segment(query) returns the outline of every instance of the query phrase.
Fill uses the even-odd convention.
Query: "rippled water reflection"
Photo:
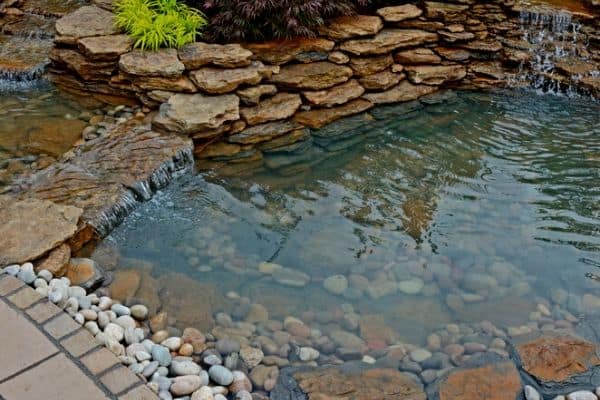
[[[461,94],[452,101],[415,110],[412,104],[374,110],[375,121],[347,121],[337,126],[362,133],[339,142],[321,140],[310,149],[310,162],[275,168],[277,159],[266,160],[273,169],[226,168],[180,179],[139,209],[100,246],[97,255],[114,246],[121,252],[120,265],[141,266],[140,259],[151,262],[155,277],[177,270],[194,279],[214,284],[224,293],[232,289],[265,306],[274,318],[336,309],[349,302],[360,315],[379,314],[403,339],[418,343],[432,330],[444,323],[490,320],[504,327],[525,324],[539,301],[552,305],[554,314],[564,310],[583,318],[586,310],[581,297],[586,294],[600,295],[600,283],[585,276],[600,272],[600,106],[588,101],[513,92],[493,94]],[[350,284],[339,296],[323,289],[323,279],[340,273]],[[259,263],[267,260],[287,268],[272,275],[258,272]]]

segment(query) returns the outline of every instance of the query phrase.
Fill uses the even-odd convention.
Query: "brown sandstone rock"
[[[7,196],[0,196],[0,251],[0,265],[6,265],[16,263],[21,264],[25,262],[35,260],[63,243],[74,235],[78,227],[78,222],[83,210],[79,208],[56,204],[50,201],[31,199],[20,200]]]
[[[464,61],[468,60],[471,56],[470,52],[464,49],[455,48],[441,47],[436,47],[435,50],[439,55],[448,60],[453,61]]]
[[[445,25],[441,22],[417,19],[408,20],[402,21],[397,24],[399,28],[410,29],[415,29],[428,31],[432,32],[436,32],[439,30],[444,29]]]
[[[285,119],[291,117],[298,109],[302,103],[300,96],[298,94],[284,93],[279,93],[274,96],[260,102],[257,106],[253,107],[242,108],[240,112],[242,116],[249,125],[255,125],[264,123],[270,121]]]
[[[423,11],[415,5],[411,4],[405,4],[405,5],[386,7],[377,10],[377,14],[378,14],[387,22],[399,22],[404,20],[416,18],[420,16]]]
[[[108,36],[98,36],[82,38],[78,40],[78,49],[83,52],[85,56],[93,60],[110,61],[117,60],[121,55],[130,51],[134,41],[127,35],[112,35]]]
[[[503,47],[499,41],[492,39],[485,40],[477,40],[465,43],[461,43],[459,47],[476,52],[489,52],[491,53],[500,51]]]
[[[272,76],[270,81],[278,86],[297,89],[319,90],[328,88],[340,83],[346,82],[352,75],[352,70],[347,67],[324,61],[325,62],[316,62],[308,64],[295,64],[282,67],[280,73]]]
[[[261,62],[253,62],[250,66],[239,68],[233,68],[229,69],[206,67],[190,72],[190,77],[199,89],[211,94],[222,94],[231,92],[235,90],[241,85],[245,84],[252,85],[259,84],[265,74],[270,76],[270,70],[266,69]]]
[[[317,105],[325,107],[331,107],[337,105],[344,104],[351,100],[360,97],[364,92],[364,88],[355,80],[353,79],[347,82],[329,89],[311,92],[302,92],[303,96],[311,103]]]
[[[446,31],[440,30],[438,33],[442,41],[449,43],[463,42],[471,40],[475,38],[475,34],[471,32],[456,32]]]
[[[349,39],[355,37],[373,35],[378,33],[383,28],[383,24],[380,18],[376,16],[362,15],[353,15],[340,17],[329,20],[324,26],[319,29],[320,34],[328,37],[333,40],[338,40]]]
[[[218,128],[224,123],[228,121],[234,121],[239,119],[239,99],[236,95],[205,96],[201,94],[185,95],[187,94],[177,94],[169,98],[168,102],[162,105],[159,112],[155,117],[153,121],[153,126],[172,132],[176,132],[188,135],[207,129],[213,129]]]
[[[404,79],[404,75],[395,73],[386,70],[386,71],[379,72],[369,76],[365,76],[359,79],[360,84],[367,90],[386,90],[394,86]]]
[[[119,66],[121,70],[131,75],[148,76],[177,77],[184,71],[185,67],[179,60],[175,49],[163,49],[156,51],[141,51],[137,50],[121,55],[119,62]]]
[[[309,399],[334,400],[356,399],[401,400],[425,400],[427,397],[422,388],[409,377],[394,369],[384,369],[380,368],[345,372],[338,368],[317,368],[310,371],[293,373],[293,375],[299,386]]]
[[[437,88],[433,86],[423,85],[414,85],[407,81],[402,81],[400,84],[386,91],[378,93],[368,93],[363,95],[363,98],[375,104],[381,104],[399,102],[403,102],[417,99],[425,95],[435,92]]]
[[[320,128],[334,121],[344,117],[362,112],[367,110],[373,106],[371,102],[361,99],[357,99],[338,107],[300,112],[294,116],[294,120],[300,123],[315,129]]]
[[[309,62],[327,59],[328,53],[335,47],[335,42],[321,38],[298,38],[290,40],[277,40],[265,42],[244,44],[244,47],[250,50],[258,60],[271,64],[280,65],[295,60],[302,62]]]
[[[438,35],[433,33],[419,30],[389,29],[385,29],[372,38],[350,40],[345,42],[340,45],[340,49],[356,55],[383,54],[388,53],[396,49],[406,47],[416,46],[437,41]]]
[[[431,50],[427,48],[418,48],[416,49],[407,50],[399,52],[394,55],[394,60],[399,63],[407,65],[414,64],[438,64],[441,62],[441,58]]]
[[[242,146],[235,144],[228,143],[224,142],[214,142],[216,143],[211,143],[207,146],[203,148],[195,150],[195,155],[200,158],[206,158],[229,157],[238,154],[242,151]]]
[[[130,78],[132,83],[135,87],[142,89],[144,91],[168,91],[173,92],[194,93],[198,91],[197,88],[189,78],[185,76],[181,76],[169,78],[155,76],[149,77],[134,77]],[[168,98],[164,100],[168,102]]]
[[[432,19],[450,20],[454,18],[469,9],[468,5],[449,3],[427,1],[425,2],[426,16]]]
[[[338,51],[334,51],[330,53],[327,60],[337,64],[346,64],[348,63],[350,59],[347,55],[342,52]]]
[[[241,89],[236,92],[242,102],[247,105],[254,105],[258,104],[262,97],[265,96],[273,95],[277,93],[277,86],[270,84],[262,84],[264,85],[259,85]]]
[[[297,129],[284,135],[263,143],[259,145],[260,150],[267,152],[275,152],[282,148],[286,147],[301,141],[307,140],[310,138],[310,134],[307,129],[303,128],[304,129]]]
[[[216,287],[208,283],[196,281],[182,274],[175,273],[163,276],[159,280],[161,287],[161,297],[163,301],[162,311],[166,312],[168,315],[176,320],[176,325],[182,328],[189,327],[197,328],[202,332],[208,331],[213,328],[214,323],[213,316],[215,312],[220,311],[223,305],[223,297],[219,292]]]
[[[391,55],[388,54],[386,55],[370,57],[357,57],[351,58],[349,65],[356,75],[360,76],[364,76],[371,75],[378,72],[382,71],[386,69],[394,63],[393,59]]]
[[[538,380],[543,381],[561,382],[588,371],[593,367],[600,365],[600,359],[597,354],[598,349],[595,344],[574,336],[566,335],[551,335],[547,334],[531,340],[518,339],[515,348],[522,363],[523,369]]]
[[[140,285],[141,279],[140,271],[134,270],[119,270],[114,273],[113,280],[109,287],[112,298],[117,301],[124,302],[134,297]]]
[[[242,132],[232,135],[227,138],[227,141],[231,143],[246,144],[254,144],[271,140],[279,136],[281,136],[293,130],[301,128],[300,125],[292,121],[276,121],[254,126],[244,130]]]
[[[439,388],[439,400],[447,400],[481,399],[492,400],[515,400],[522,390],[519,373],[513,363],[509,361],[502,361],[474,368],[462,369],[454,370],[444,379]]]
[[[385,344],[390,344],[397,340],[397,335],[393,329],[385,323],[383,315],[379,314],[368,314],[362,316],[359,321],[360,334],[361,338],[367,342],[367,344],[374,342],[381,342]]]
[[[405,69],[408,75],[408,79],[415,84],[440,85],[449,81],[455,81],[463,79],[466,75],[466,68],[462,65],[457,64],[453,65],[440,65],[432,66],[428,65],[408,66]]]
[[[216,44],[211,44],[200,42],[196,42],[184,46],[178,50],[179,58],[184,65],[186,69],[191,70],[196,69],[209,64],[220,67],[229,68],[233,68],[242,67],[250,65],[251,61],[252,52],[242,47],[238,44],[228,44],[224,45]]]
[[[70,260],[71,252],[70,246],[67,244],[62,244],[50,252],[50,254],[44,259],[35,267],[35,271],[38,272],[41,270],[45,269],[51,272],[54,277],[62,277],[66,272],[69,261]]]
[[[80,286],[87,290],[93,289],[100,285],[104,279],[103,273],[93,260],[85,258],[72,258],[67,266],[66,277],[70,280],[72,285]]]
[[[55,47],[50,51],[49,56],[52,61],[59,64],[63,64],[66,68],[73,71],[79,76],[86,81],[95,80],[107,80],[117,68],[116,64],[113,62],[105,62],[93,61],[87,58],[77,51],[75,50]]]
[[[56,21],[55,28],[58,35],[71,44],[76,44],[77,40],[84,37],[113,35],[119,33],[119,29],[114,25],[114,15],[109,11],[93,6],[83,6],[72,13],[65,16]]]

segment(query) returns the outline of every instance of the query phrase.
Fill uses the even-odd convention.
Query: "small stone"
[[[177,376],[192,375],[198,375],[201,370],[200,366],[194,362],[189,360],[185,360],[181,361],[176,359],[171,362],[170,370],[172,374]]]
[[[420,363],[424,361],[432,356],[432,353],[424,349],[419,348],[410,352],[410,358],[414,361]]]
[[[152,357],[148,352],[144,351],[139,351],[135,353],[135,358],[140,362],[148,360],[151,360]],[[158,369],[158,362],[156,362],[157,366]]]
[[[3,269],[4,272],[12,276],[16,277],[17,275],[20,271],[20,266],[18,265],[9,265]]]
[[[152,361],[147,364],[144,368],[142,374],[145,377],[150,377],[156,372],[159,367],[159,363],[156,361]]]
[[[218,352],[224,355],[226,355],[235,352],[239,352],[241,347],[239,342],[236,341],[232,339],[226,338],[222,339],[221,339],[217,342],[215,347]]]
[[[188,375],[186,376],[182,376],[176,377],[172,379],[172,384],[170,388],[171,393],[176,396],[183,396],[190,395],[201,387],[201,380],[199,376],[195,375]]]
[[[248,368],[251,369],[258,365],[264,357],[263,351],[257,348],[250,347],[245,345],[239,352],[240,356]]]
[[[17,274],[17,278],[21,279],[23,281],[27,284],[32,284],[36,278],[36,275],[34,271],[33,266],[31,263],[26,263],[21,266],[21,267],[18,273]]]
[[[170,350],[175,352],[178,351],[181,346],[182,342],[181,338],[177,337],[171,337],[161,342],[161,345],[166,347]]]
[[[584,390],[579,390],[581,391],[576,391],[569,394],[566,397],[567,400],[597,400],[597,398],[595,394],[590,391]]]
[[[333,294],[339,295],[343,293],[348,287],[348,281],[346,277],[342,275],[334,275],[327,278],[323,281],[323,285],[326,290]]]
[[[169,334],[169,332],[165,330],[155,332],[152,336],[152,341],[156,343],[161,343],[168,338]]]
[[[536,389],[529,385],[526,385],[524,389],[524,393],[525,397],[526,400],[541,400],[541,396],[540,395],[537,391]]]
[[[414,295],[420,293],[424,286],[424,281],[419,278],[413,278],[413,279],[402,281],[398,283],[398,289],[402,292],[407,294]]]
[[[135,305],[130,308],[131,315],[138,320],[144,320],[147,318],[148,314],[148,309],[146,306],[142,305]]]
[[[220,385],[227,386],[233,382],[233,374],[226,368],[222,366],[218,365],[213,365],[209,370],[209,375],[212,380]]]
[[[52,280],[53,276],[51,272],[45,269],[43,269],[38,272],[38,277],[43,279],[47,282],[49,283]]]
[[[301,347],[299,351],[299,356],[300,360],[305,361],[313,361],[318,359],[320,355],[319,351],[311,347]]]
[[[114,323],[122,327],[123,329],[132,328],[132,329],[136,327],[136,324],[134,319],[128,315],[124,315],[115,319]]]
[[[188,343],[184,343],[179,349],[179,351],[178,351],[181,356],[191,357],[193,355],[194,351],[194,349],[192,345]]]
[[[214,400],[213,392],[212,391],[210,387],[206,386],[202,386],[201,388],[193,393],[191,397],[191,400]]]
[[[153,359],[159,362],[160,366],[169,366],[172,360],[172,358],[170,354],[169,349],[163,346],[159,345],[154,345],[152,348],[151,352],[152,356]]]
[[[119,342],[124,339],[124,329],[120,326],[114,323],[110,323],[105,327],[104,332],[104,334],[109,338],[111,338],[116,341]]]
[[[111,310],[117,314],[117,316],[130,315],[131,313],[130,309],[128,307],[124,306],[121,304],[114,304],[111,306]]]

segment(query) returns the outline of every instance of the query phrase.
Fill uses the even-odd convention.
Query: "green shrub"
[[[118,0],[115,8],[116,24],[135,40],[134,47],[144,50],[156,50],[162,47],[178,48],[188,43],[194,42],[199,34],[200,29],[205,26],[207,22],[205,16],[200,12],[174,0]]]

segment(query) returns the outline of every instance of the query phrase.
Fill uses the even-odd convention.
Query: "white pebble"
[[[53,276],[51,272],[45,269],[41,270],[40,270],[37,275],[39,278],[43,279],[48,283],[52,280]]]
[[[525,397],[526,400],[541,400],[541,396],[540,395],[537,391],[536,389],[529,385],[526,385],[524,389],[524,393]]]
[[[598,399],[595,394],[590,391],[584,390],[580,390],[569,394],[566,396],[567,400],[596,400]]]
[[[112,323],[109,323],[104,330],[105,335],[109,338],[119,342],[124,339],[124,329],[120,326],[116,324]]]

